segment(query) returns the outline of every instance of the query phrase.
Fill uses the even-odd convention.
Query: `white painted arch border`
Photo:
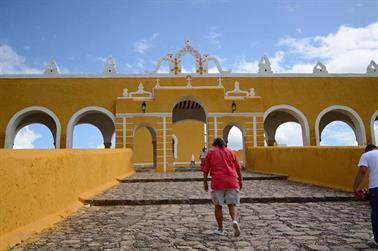
[[[310,133],[309,124],[307,119],[303,112],[302,112],[298,109],[290,105],[289,105],[283,104],[285,105],[276,105],[271,107],[267,110],[264,113],[264,122],[268,115],[273,112],[282,110],[288,112],[296,118],[297,118],[301,126],[302,130],[303,145],[305,146],[309,146],[310,144]]]
[[[45,113],[51,117],[54,121],[56,126],[55,147],[56,149],[60,148],[61,126],[60,122],[58,118],[55,114],[55,113],[48,109],[48,108],[40,106],[32,106],[23,109],[15,113],[10,120],[6,128],[5,139],[4,148],[13,148],[14,141],[16,134],[16,124],[21,120],[23,115],[30,112],[35,111],[37,111]]]
[[[73,114],[70,119],[67,125],[66,134],[66,148],[72,148],[73,144],[73,131],[74,127],[82,115],[86,114],[87,112],[91,112],[93,111],[102,113],[106,115],[113,121],[113,123],[115,128],[115,120],[116,118],[114,114],[108,110],[102,107],[96,106],[89,106],[84,108],[83,108]]]
[[[319,146],[320,144],[320,137],[319,126],[321,118],[327,113],[334,110],[341,110],[345,111],[351,115],[352,115],[351,119],[358,124],[355,126],[359,126],[361,130],[361,141],[362,141],[360,145],[365,145],[366,143],[366,136],[364,124],[361,118],[358,113],[351,108],[346,106],[340,105],[331,105],[320,112],[316,119],[315,126],[316,145]],[[356,139],[358,142],[358,136],[356,131]]]
[[[375,138],[374,124],[376,117],[377,119],[378,114],[378,110],[376,110],[371,119],[370,127],[371,129],[371,133],[372,143],[375,145],[377,145],[378,141],[378,139]]]

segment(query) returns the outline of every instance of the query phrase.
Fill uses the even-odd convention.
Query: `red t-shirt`
[[[236,171],[240,169],[239,160],[234,152],[227,148],[214,147],[207,153],[204,164],[201,167],[201,171],[207,173],[210,171],[210,174],[212,178],[211,185],[211,190],[232,189],[239,188],[238,176]]]

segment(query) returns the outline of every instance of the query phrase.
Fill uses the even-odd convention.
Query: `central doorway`
[[[203,147],[207,146],[207,111],[203,104],[197,99],[193,97],[186,97],[181,99],[175,104],[172,113],[173,133],[172,143],[173,141],[172,153],[175,168],[195,166],[199,166],[200,162],[199,157]]]

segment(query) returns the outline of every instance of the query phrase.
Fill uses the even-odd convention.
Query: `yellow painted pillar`
[[[157,164],[156,171],[159,172],[173,172],[174,170],[173,164],[172,149],[172,119],[173,118],[164,116],[161,122],[158,122],[157,137],[157,148],[156,152],[157,154],[156,158],[157,160]]]

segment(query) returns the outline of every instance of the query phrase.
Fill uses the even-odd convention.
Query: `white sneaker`
[[[214,234],[219,235],[223,235],[226,233],[222,230],[218,229],[215,231],[214,230]]]
[[[370,242],[369,240],[368,244],[373,247],[378,247],[378,243],[375,241],[374,236],[372,236]]]
[[[240,236],[240,228],[238,223],[235,219],[232,223],[232,224],[234,231],[234,236],[236,237]]]

